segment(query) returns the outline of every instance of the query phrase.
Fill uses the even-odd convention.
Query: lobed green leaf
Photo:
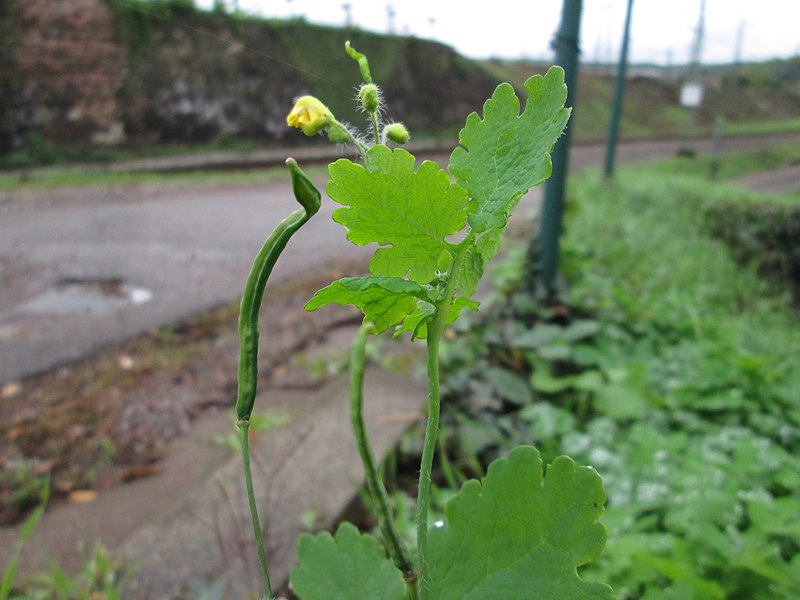
[[[331,165],[327,193],[335,202],[346,206],[335,211],[332,218],[348,229],[348,239],[359,246],[377,242],[380,246],[370,263],[372,275],[391,277],[406,277],[420,283],[428,283],[450,259],[450,246],[445,238],[461,231],[466,223],[467,193],[459,186],[451,182],[447,173],[432,162],[426,161],[415,171],[415,157],[402,149],[392,150],[379,144],[367,151],[365,167],[342,158]]]
[[[614,599],[613,590],[604,584],[581,580],[575,568],[587,563],[599,555],[605,545],[606,529],[596,522],[604,510],[605,496],[600,476],[589,467],[576,467],[571,459],[563,456],[556,459],[543,477],[543,465],[538,451],[532,446],[514,448],[507,458],[492,462],[483,481],[470,480],[446,506],[446,525],[432,530],[430,536],[430,557],[431,597],[440,600],[473,600],[488,598],[525,599],[529,598],[601,600]]]
[[[303,600],[351,600],[357,598],[381,600],[402,600],[405,596],[405,584],[401,573],[388,558],[377,540],[371,536],[360,533],[354,525],[344,522],[338,528],[335,538],[326,532],[317,535],[303,534],[298,538],[298,565],[290,574],[290,587]]]

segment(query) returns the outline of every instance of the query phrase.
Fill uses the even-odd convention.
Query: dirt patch
[[[167,443],[190,432],[198,418],[210,412],[232,409],[235,401],[238,342],[236,327],[239,306],[233,302],[170,327],[153,330],[126,343],[106,348],[90,358],[1,388],[0,437],[0,523],[16,522],[36,502],[43,483],[49,477],[55,498],[79,497],[83,492],[106,489],[129,480],[158,473]],[[304,312],[303,305],[315,291],[337,277],[361,272],[361,264],[344,264],[314,272],[271,289],[265,299],[262,323],[261,383],[283,377],[290,386],[314,386],[327,375],[325,369],[308,369],[308,377],[299,376],[290,363],[299,351],[313,346],[330,329],[349,322],[358,322],[360,316],[350,308],[337,307],[313,313]]]

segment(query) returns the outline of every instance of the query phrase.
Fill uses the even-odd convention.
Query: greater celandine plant
[[[530,446],[516,447],[508,456],[491,463],[483,480],[469,480],[446,506],[444,524],[431,528],[429,522],[432,465],[437,442],[440,408],[438,349],[444,329],[464,309],[477,310],[480,304],[471,298],[488,261],[496,254],[509,217],[522,195],[551,175],[550,151],[569,120],[563,70],[556,66],[524,83],[528,98],[523,112],[512,85],[502,83],[483,107],[483,118],[470,114],[446,170],[427,160],[417,168],[414,155],[386,144],[404,144],[410,136],[402,123],[385,123],[381,92],[372,80],[367,58],[346,43],[346,52],[358,63],[364,81],[357,98],[368,117],[370,132],[365,135],[338,120],[321,101],[308,95],[298,99],[286,120],[309,136],[325,134],[335,143],[354,145],[361,162],[342,159],[330,165],[327,195],[341,206],[332,217],[347,229],[347,238],[356,245],[378,244],[367,276],[338,279],[315,294],[305,307],[310,311],[331,303],[357,306],[366,316],[353,345],[351,365],[351,421],[383,543],[344,522],[334,534],[302,535],[298,544],[298,564],[289,578],[292,589],[302,600],[501,599],[612,599],[613,591],[605,584],[581,580],[576,569],[599,555],[606,542],[606,529],[598,522],[606,498],[600,477],[591,467],[577,467],[569,457],[558,457],[545,471],[538,451]],[[407,548],[396,529],[392,509],[361,418],[366,337],[391,330],[426,342],[428,387],[427,423],[418,485],[416,549]],[[273,597],[249,467],[248,428],[256,394],[258,314],[269,273],[291,236],[320,209],[321,194],[293,160],[289,159],[294,194],[302,208],[285,219],[267,240],[256,259],[243,295],[239,325],[241,346],[237,408],[248,493],[267,599]]]

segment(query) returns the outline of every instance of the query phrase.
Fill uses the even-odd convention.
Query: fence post
[[[633,0],[628,0],[622,45],[616,79],[614,96],[607,140],[606,155],[604,174],[605,179],[610,179],[613,175],[619,124],[622,108],[628,57],[629,38]]]
[[[538,249],[541,280],[547,294],[552,295],[555,290],[555,282],[558,265],[559,245],[563,213],[565,187],[568,167],[571,127],[568,126],[564,134],[555,145],[552,154],[553,171],[545,186]],[[553,42],[556,53],[555,63],[565,70],[565,81],[568,87],[567,106],[574,106],[578,68],[579,40],[580,23],[582,10],[582,0],[563,0],[562,12],[560,29]]]

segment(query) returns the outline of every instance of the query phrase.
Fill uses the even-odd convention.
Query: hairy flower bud
[[[408,141],[410,136],[408,131],[402,123],[392,123],[384,127],[384,135],[387,139],[399,144],[404,144]]]
[[[374,113],[377,111],[380,104],[380,93],[378,87],[374,84],[370,83],[362,85],[359,91],[359,95],[362,105],[367,112]]]
[[[301,129],[306,136],[313,136],[329,127],[334,122],[334,118],[331,112],[323,103],[313,96],[302,96],[296,100],[295,104],[291,111],[287,117],[287,124]]]

